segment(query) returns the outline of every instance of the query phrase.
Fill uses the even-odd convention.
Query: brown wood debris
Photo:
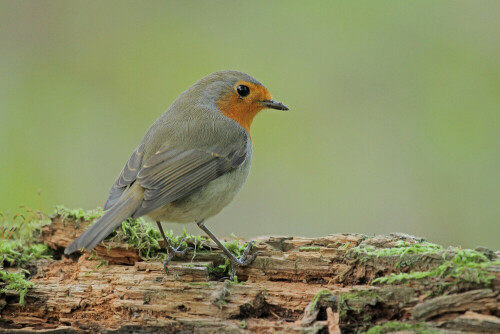
[[[44,228],[42,238],[58,255],[56,260],[39,260],[31,266],[33,288],[29,290],[25,306],[19,305],[17,292],[9,291],[0,296],[0,333],[292,333],[353,333],[365,331],[374,326],[395,322],[407,327],[405,333],[418,332],[418,328],[427,328],[438,332],[489,333],[500,333],[500,273],[496,266],[491,272],[496,277],[489,286],[479,283],[447,284],[432,278],[389,284],[371,285],[373,279],[393,273],[408,272],[412,270],[431,270],[445,261],[442,256],[431,254],[417,254],[406,257],[408,263],[403,267],[400,256],[366,257],[353,256],[351,249],[362,244],[373,246],[377,249],[393,247],[401,242],[418,243],[418,239],[403,235],[368,237],[356,234],[335,234],[319,238],[285,237],[267,237],[258,239],[255,250],[263,251],[251,266],[238,269],[237,275],[241,283],[222,281],[212,275],[210,268],[225,261],[220,251],[198,252],[194,258],[192,252],[172,262],[165,273],[161,262],[146,262],[140,259],[137,251],[130,246],[114,245],[109,250],[101,244],[96,249],[97,257],[89,258],[89,253],[69,258],[61,255],[62,251],[83,229],[75,229],[75,223],[55,218],[52,224]]]

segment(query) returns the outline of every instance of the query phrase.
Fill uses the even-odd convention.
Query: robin
[[[164,263],[165,271],[172,256],[185,254],[188,249],[175,248],[165,235],[160,222],[195,223],[225,252],[232,264],[231,280],[237,267],[249,265],[257,257],[258,252],[249,257],[253,242],[249,243],[239,259],[227,249],[204,224],[205,220],[217,214],[233,200],[247,178],[252,160],[251,124],[256,114],[264,108],[288,110],[285,105],[272,99],[267,89],[250,75],[236,71],[219,71],[202,78],[179,96],[173,103],[151,126],[127,162],[111,189],[104,207],[105,214],[65,249],[65,255],[84,248],[90,250],[98,244],[125,220],[130,217],[137,218],[145,215],[156,221],[169,255]]]

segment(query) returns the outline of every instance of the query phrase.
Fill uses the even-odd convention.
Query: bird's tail
[[[70,254],[83,248],[90,250],[98,244],[104,239],[126,219],[132,215],[140,205],[143,199],[143,190],[139,185],[134,185],[127,191],[126,191],[116,204],[65,249],[64,254]]]

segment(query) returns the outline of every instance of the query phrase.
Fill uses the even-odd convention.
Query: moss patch
[[[349,312],[353,312],[357,314],[360,314],[366,305],[370,305],[374,306],[381,298],[376,291],[372,290],[353,290],[347,293],[341,293],[338,298],[337,310],[340,318],[345,318]]]
[[[80,208],[78,209],[69,209],[62,205],[57,205],[51,217],[55,217],[59,216],[64,220],[70,220],[83,222],[84,221],[92,221],[96,219],[101,217],[104,213],[101,207],[94,209],[88,210],[84,210]]]
[[[210,286],[213,284],[209,282],[190,282],[187,284],[194,286]]]
[[[136,219],[129,218],[122,223],[120,227],[111,233],[111,235],[106,238],[106,240],[120,243],[124,243],[133,247],[138,250],[140,256],[146,260],[159,257],[159,252],[161,249],[159,242],[161,238],[160,232],[142,218]],[[110,244],[108,247],[112,247]]]
[[[5,284],[0,290],[0,294],[7,290],[14,290],[18,292],[20,296],[20,304],[24,305],[28,288],[32,287],[33,283],[28,281],[29,272],[23,269],[19,272],[8,272],[2,269],[5,267],[23,267],[29,262],[37,259],[50,258],[50,250],[46,245],[38,242],[41,227],[51,222],[44,214],[38,211],[34,211],[23,207],[23,211],[12,216],[6,214],[0,213],[1,218],[0,239],[0,281]]]
[[[323,289],[316,293],[315,295],[311,301],[309,305],[309,312],[310,314],[314,312],[318,307],[318,304],[322,304],[325,300],[328,303],[335,301],[335,297],[331,291],[327,289]]]
[[[303,246],[305,247],[300,247],[299,250],[301,252],[316,251],[320,250],[320,247],[318,246]]]
[[[221,241],[224,246],[239,259],[242,256],[248,244],[247,242],[242,242],[238,238],[229,242],[225,242]],[[211,266],[207,266],[210,274],[215,277],[222,277],[230,273],[232,266],[231,262],[229,258],[225,257],[224,263],[217,265],[213,267]],[[234,283],[238,283],[237,275],[234,275]],[[233,234],[232,236],[236,238]]]
[[[366,334],[383,334],[388,333],[399,332],[403,331],[407,333],[413,333],[430,334],[439,333],[439,331],[428,326],[424,323],[412,324],[401,322],[388,322],[384,324],[372,327],[366,331],[361,333]]]
[[[425,241],[411,242],[401,240],[397,242],[395,246],[386,248],[378,248],[371,245],[362,244],[347,251],[346,256],[354,258],[366,263],[374,260],[386,258],[386,261],[393,262],[395,270],[400,270],[406,267],[413,268],[417,262],[420,267],[405,273],[393,273],[388,276],[376,278],[372,282],[372,284],[387,284],[404,283],[413,280],[417,280],[427,278],[433,278],[440,280],[439,285],[439,291],[441,291],[447,286],[460,283],[474,283],[489,286],[495,277],[488,271],[488,267],[500,265],[500,262],[493,256],[488,257],[486,253],[475,250],[455,248],[444,249],[442,246]],[[422,259],[427,255],[432,262],[432,265]]]
[[[407,259],[409,255],[415,255],[438,254],[442,253],[444,250],[442,246],[424,241],[417,243],[412,243],[411,242],[399,240],[394,247],[386,248],[379,248],[369,245],[362,244],[356,247],[351,248],[348,252],[348,255],[351,255],[361,259],[361,261],[366,262],[372,258],[389,257],[397,257],[401,260],[395,265],[399,268],[399,264],[403,262],[412,262]]]
[[[8,273],[0,269],[0,281],[5,282],[5,286],[0,289],[0,294],[8,290],[14,290],[18,292],[20,297],[19,298],[19,302],[21,305],[25,305],[25,297],[29,288],[32,288],[34,284],[26,279],[26,275],[30,275],[28,271],[23,269],[22,272],[16,273]]]
[[[434,269],[427,271],[417,271],[406,273],[392,274],[386,277],[377,278],[372,281],[372,284],[387,284],[400,283],[412,280],[416,280],[426,278],[435,278],[445,280],[441,285],[443,286],[465,282],[474,283],[489,286],[495,277],[492,273],[487,270],[490,266],[500,265],[500,260],[492,261],[485,255],[475,250],[455,248],[443,251],[442,255],[444,262]]]
[[[46,244],[33,244],[23,245],[22,241],[14,240],[0,240],[0,265],[5,265],[13,267],[18,267],[22,266],[31,261],[44,258],[50,258],[50,251]]]

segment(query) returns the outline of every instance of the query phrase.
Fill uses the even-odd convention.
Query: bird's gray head
[[[201,79],[192,86],[181,95],[176,102],[184,103],[188,102],[191,107],[195,106],[205,110],[212,110],[219,111],[226,116],[236,121],[245,129],[249,132],[252,121],[255,115],[261,110],[265,108],[269,108],[281,110],[288,110],[288,108],[281,103],[273,100],[269,92],[261,83],[251,76],[245,73],[237,71],[217,71]]]
[[[237,71],[228,71],[220,71],[212,73],[201,79],[193,85],[190,89],[192,88],[193,93],[199,94],[203,101],[210,101],[215,102],[224,99],[224,97],[231,94],[237,92],[237,83],[245,84],[248,88],[248,84],[258,87],[264,87],[261,83],[249,75],[245,73]],[[246,92],[242,92],[243,96]]]

